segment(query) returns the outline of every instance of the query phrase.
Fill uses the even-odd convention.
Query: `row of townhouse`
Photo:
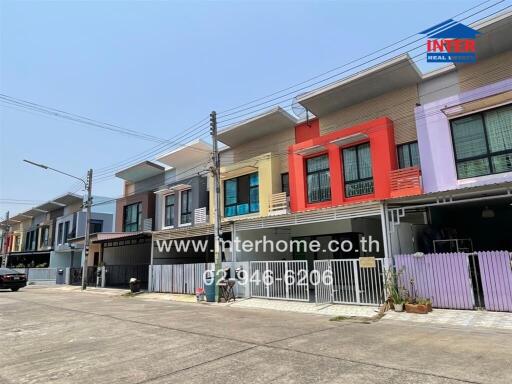
[[[255,241],[265,238],[272,242],[302,240],[322,244],[320,250],[298,248],[276,249],[240,249],[234,246],[222,250],[222,260],[233,267],[244,267],[251,272],[271,268],[275,277],[294,264],[308,271],[326,269],[334,272],[335,279],[325,297],[334,302],[374,303],[379,300],[375,291],[383,292],[382,274],[389,261],[408,254],[436,254],[502,250],[511,252],[512,194],[512,39],[512,15],[510,11],[473,27],[482,33],[476,38],[477,63],[450,64],[432,72],[422,73],[408,55],[400,55],[342,80],[297,97],[297,102],[315,117],[300,120],[277,107],[219,131],[218,140],[224,145],[220,151],[220,206],[222,238],[234,242]],[[165,266],[213,263],[213,207],[216,196],[210,171],[211,145],[199,139],[177,149],[120,171],[115,175],[124,181],[124,196],[116,201],[115,225],[113,230],[96,233],[92,239],[98,258],[88,263],[107,265],[118,284],[129,275],[138,277],[153,290],[162,290],[164,274]],[[162,240],[209,241],[205,249],[177,249],[177,242],[167,249],[158,246]],[[362,239],[375,239],[380,246],[369,249],[359,245],[346,250],[328,248],[330,242],[361,244]],[[486,268],[473,266],[476,273],[461,278],[480,286]],[[276,289],[260,292],[256,286],[250,294],[265,297],[284,297]],[[312,286],[294,298],[287,287],[285,298],[307,300]],[[497,272],[512,286],[509,263]],[[373,265],[373,269],[362,269],[361,258]],[[315,286],[316,301],[323,292]],[[450,261],[435,274],[449,269]]]
[[[302,261],[310,271],[322,260],[355,260],[368,256],[376,258],[377,266],[384,267],[382,261],[401,254],[512,250],[512,241],[509,235],[512,218],[512,40],[512,15],[507,13],[475,26],[481,33],[476,40],[477,62],[472,64],[450,64],[432,72],[422,73],[408,55],[401,55],[345,79],[297,97],[297,101],[315,117],[301,121],[278,107],[219,131],[218,140],[225,145],[220,151],[220,208],[223,240],[237,241],[267,239],[275,241],[316,240],[325,246],[332,240],[358,242],[363,237],[376,239],[381,245],[378,249],[368,249],[306,251],[302,249],[274,250],[241,250],[234,247],[223,250],[222,259],[233,264],[254,261]],[[155,265],[210,263],[214,257],[211,249],[181,251],[157,248],[157,242],[163,240],[209,240],[212,244],[214,192],[213,179],[209,171],[210,144],[199,140],[159,157],[154,162],[146,161],[119,172],[117,176],[125,181],[125,196],[117,202],[116,236],[105,234],[95,241],[102,247],[102,259],[106,264]]]
[[[76,239],[83,237],[85,233],[86,217],[83,207],[83,197],[70,193],[63,195],[22,212],[0,223],[4,231],[2,238],[2,264],[11,267],[44,267],[55,268],[80,267],[82,258],[83,246],[75,243]],[[113,230],[114,214],[115,203],[108,204],[104,203],[93,209],[90,224],[90,232],[94,233]],[[93,265],[98,263],[99,257],[99,252],[93,249],[89,263]],[[96,196],[92,200],[99,203],[108,199]]]

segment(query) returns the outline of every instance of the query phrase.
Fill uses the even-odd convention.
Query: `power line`
[[[263,104],[261,103],[254,105],[250,108],[243,108],[247,106],[289,90],[308,83],[347,66],[374,55],[387,49],[403,42],[419,34],[415,33],[377,50],[325,72],[308,79],[267,95],[228,109],[219,112],[219,115],[224,116],[228,116],[246,110],[250,109]],[[422,37],[403,46],[394,49],[373,59],[357,65],[356,68],[378,59],[423,39]],[[452,19],[471,11],[487,3],[492,0],[487,0],[463,11],[453,16]],[[273,99],[267,100],[265,103],[271,102],[288,95],[293,94],[319,83],[320,82],[316,82],[307,86]],[[461,21],[466,19],[493,7],[503,2],[505,0],[501,0],[473,14],[461,19]],[[322,82],[339,75],[340,73],[327,77],[327,79],[320,81]],[[238,110],[236,113],[231,111]],[[232,112],[228,114],[227,112]]]
[[[372,66],[363,68],[358,72],[352,73],[348,76],[341,79],[337,79],[326,84],[321,84],[340,75],[363,66],[368,63],[376,60],[397,51],[397,49],[395,49],[368,61],[350,68],[309,85],[283,95],[277,98],[271,99],[264,103],[260,103],[244,110],[253,109],[252,111],[240,114],[236,116],[221,120],[219,124],[228,122],[231,123],[220,126],[219,128],[223,128],[239,124],[239,123],[251,118],[257,112],[268,110],[277,103],[270,104],[268,103],[280,101],[278,103],[290,102],[296,97],[294,96],[281,100],[283,98],[292,95],[296,95],[296,92],[308,90],[315,85],[322,85],[320,89],[334,84],[340,81],[368,71],[368,70],[383,65],[382,61]],[[483,17],[473,22],[474,23],[478,22],[493,15],[497,14],[511,7],[510,5]],[[504,0],[499,1],[499,2],[466,17],[460,20],[462,21],[474,16],[504,1]],[[404,53],[412,52],[423,47],[424,45],[420,44]],[[231,121],[239,119],[246,116],[246,118],[233,122]],[[423,55],[421,53],[413,57],[410,59]],[[413,43],[423,39],[423,37],[414,41]],[[284,107],[284,109],[288,109],[290,107]],[[235,113],[244,111],[241,110]],[[262,105],[262,107],[256,108]]]

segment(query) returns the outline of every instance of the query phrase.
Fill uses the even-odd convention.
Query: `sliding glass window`
[[[259,180],[257,172],[250,174],[227,180],[224,183],[224,216],[228,217],[259,212]]]
[[[165,204],[164,221],[164,225],[165,227],[174,226],[174,214],[175,200],[175,196],[176,195],[173,194],[165,196]]]
[[[420,163],[418,145],[418,141],[402,144],[397,146],[398,158],[399,164],[399,168],[420,167]]]
[[[181,196],[180,209],[180,225],[192,223],[192,192],[189,188],[189,190],[185,190],[180,192]]]
[[[372,166],[370,150],[370,143],[365,143],[359,145],[343,149],[342,151],[343,157],[343,164],[345,188],[345,196],[348,197],[370,194],[374,192],[374,188],[372,172]]]
[[[125,206],[124,209],[123,226],[124,232],[136,232],[142,230],[142,205],[140,202]]]
[[[512,171],[512,104],[502,107],[464,117],[451,121],[452,137],[458,178],[462,179]]]
[[[328,154],[306,159],[307,183],[307,187],[308,203],[315,203],[325,201],[329,201],[331,197],[329,162]]]

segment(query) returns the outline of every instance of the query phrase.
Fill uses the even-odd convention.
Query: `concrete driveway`
[[[347,321],[331,322],[328,317],[284,312],[183,303],[141,300],[136,298],[53,289],[29,287],[16,293],[0,291],[0,383],[286,383],[510,383],[512,376],[512,333],[507,331],[476,330],[472,328],[451,328],[392,321],[366,322]]]

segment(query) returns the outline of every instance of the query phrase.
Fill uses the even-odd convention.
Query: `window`
[[[142,205],[139,201],[139,203],[135,203],[124,207],[124,225],[123,223],[124,232],[134,232],[139,231],[142,227]]]
[[[90,220],[90,232],[91,234],[95,233],[99,233],[102,232],[103,222],[103,220]]]
[[[63,244],[63,224],[61,221],[58,225],[58,244]]]
[[[313,203],[331,200],[330,180],[329,161],[327,154],[312,158],[306,159],[307,183],[307,188],[308,202]]]
[[[228,217],[252,213],[259,212],[259,183],[258,172],[242,176],[224,181],[224,215]]]
[[[512,104],[496,109],[475,114],[457,119],[451,121],[452,137],[458,178],[462,179],[512,171]]]
[[[175,196],[176,195],[172,194],[164,197],[165,206],[164,219],[164,226],[167,227],[174,226],[174,214],[175,200]]]
[[[64,228],[63,241],[64,244],[67,243],[68,239],[69,231],[70,221],[66,221],[64,224]]]
[[[49,244],[49,228],[45,226],[41,228],[41,233],[40,246],[48,246]]]
[[[345,187],[345,197],[351,197],[361,195],[369,194],[373,193],[374,189],[372,173],[372,169],[370,149],[370,143],[365,143],[359,145],[343,149],[343,164]]]
[[[285,173],[281,174],[282,192],[286,192],[286,196],[288,196],[290,195],[289,186],[289,175],[288,173]]]
[[[180,192],[181,197],[180,208],[180,225],[191,223],[192,219],[192,197],[191,190],[185,190]]]
[[[419,152],[418,147],[418,142],[411,142],[406,144],[398,145],[397,148],[398,156],[399,168],[418,167],[420,166]]]
[[[26,237],[25,250],[27,250],[31,251],[36,250],[37,238],[37,230],[31,230],[26,233]]]

